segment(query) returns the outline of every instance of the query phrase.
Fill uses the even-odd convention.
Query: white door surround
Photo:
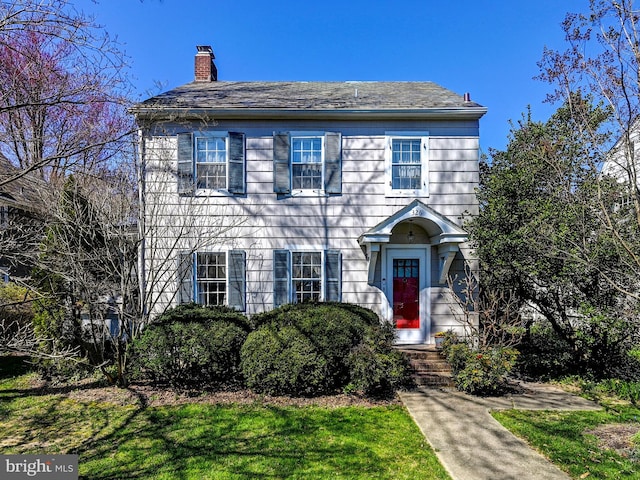
[[[385,314],[386,320],[394,324],[398,323],[399,328],[396,328],[396,344],[424,344],[430,336],[430,254],[431,244],[421,245],[392,245],[383,247],[384,252],[382,256],[383,263],[382,268],[383,275],[382,284],[384,303],[382,310]],[[419,323],[410,320],[403,323],[394,318],[394,262],[396,267],[396,287],[400,286],[403,281],[400,277],[405,276],[399,271],[404,271],[405,267],[412,266],[414,273],[406,276],[417,276],[418,288],[417,297],[418,305]],[[401,316],[402,306],[399,302],[398,291],[396,295],[395,317]],[[411,291],[406,299],[414,301],[415,296]],[[414,272],[416,264],[418,272]],[[408,278],[404,278],[405,285]],[[410,283],[413,278],[409,278]]]

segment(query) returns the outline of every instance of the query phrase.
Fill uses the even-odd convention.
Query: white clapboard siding
[[[254,313],[273,307],[273,249],[292,248],[316,250],[337,249],[342,252],[342,300],[370,307],[379,313],[385,300],[379,289],[367,283],[368,260],[358,242],[360,236],[411,202],[414,198],[385,196],[387,181],[385,177],[385,131],[429,131],[428,196],[420,197],[421,201],[461,226],[464,213],[478,211],[474,190],[479,182],[477,122],[436,121],[426,127],[402,123],[357,125],[320,122],[311,129],[308,124],[289,124],[276,127],[267,120],[263,124],[218,124],[215,129],[246,132],[245,159],[246,196],[203,192],[191,197],[178,196],[176,182],[177,160],[175,131],[184,131],[184,127],[167,130],[168,136],[159,135],[145,138],[147,196],[156,202],[147,209],[145,217],[150,234],[147,249],[151,240],[163,245],[146,258],[147,270],[156,268],[157,272],[153,274],[157,311],[175,302],[177,253],[181,250],[200,250],[221,251],[241,249],[246,251],[247,313]],[[342,132],[342,193],[338,195],[310,195],[278,196],[273,191],[273,131],[311,130],[338,131]],[[432,329],[453,325],[450,302],[443,293],[444,287],[435,285],[432,289]],[[432,252],[432,284],[436,277],[437,255]],[[455,261],[451,273],[461,273],[461,261]],[[470,256],[468,249],[464,249],[459,258]]]

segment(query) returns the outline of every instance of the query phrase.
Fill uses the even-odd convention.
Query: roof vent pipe
[[[467,103],[471,102],[470,93],[468,92],[464,94],[464,102]]]

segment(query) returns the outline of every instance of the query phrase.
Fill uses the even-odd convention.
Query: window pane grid
[[[212,137],[203,137],[201,138],[196,138],[196,166],[197,188],[212,189],[222,189],[226,188],[226,180],[227,174],[226,163],[227,159],[226,148],[226,142],[224,138]]]
[[[197,138],[196,141],[197,163],[226,163],[226,143],[224,138]]]
[[[322,163],[322,144],[320,138],[292,138],[292,159],[293,163]]]
[[[393,277],[406,278],[418,278],[419,274],[419,259],[394,259],[393,264]]]
[[[292,278],[296,301],[300,303],[307,301],[315,301],[320,300],[321,292],[321,287],[322,259],[320,253],[306,252],[294,252],[292,256]]]
[[[292,187],[295,189],[321,189],[322,183],[322,139],[319,137],[293,137],[291,145],[292,151]]]
[[[303,165],[296,165],[294,164],[292,169],[293,183],[293,189],[321,189],[322,179],[322,169],[321,165],[315,165],[311,164]]]
[[[197,164],[197,188],[222,189],[226,187],[226,164]]]
[[[226,255],[223,253],[198,253],[197,258],[197,300],[199,304],[206,305],[224,305],[226,298]]]
[[[421,178],[422,174],[421,157],[421,141],[418,139],[405,139],[407,140],[394,139],[392,142],[392,189],[408,189],[415,190],[421,188]]]

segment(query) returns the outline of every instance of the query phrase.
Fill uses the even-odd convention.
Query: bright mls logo
[[[78,480],[78,455],[4,455],[0,457],[0,478],[4,480],[36,479],[59,480]]]

